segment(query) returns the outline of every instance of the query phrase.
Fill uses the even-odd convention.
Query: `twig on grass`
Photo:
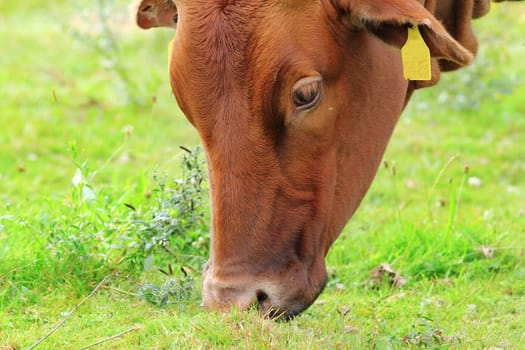
[[[439,172],[428,194],[427,204],[427,208],[429,216],[429,219],[433,219],[431,204],[432,196],[438,184],[445,172],[453,162],[459,158],[459,155],[456,154],[449,158],[448,160]]]
[[[96,342],[83,347],[78,350],[85,350],[101,344],[110,341],[121,337],[127,334],[140,329],[140,328],[136,326],[109,337],[100,340]]]
[[[162,245],[161,248],[165,250],[168,254],[177,259],[184,258],[197,259],[201,259],[204,263],[205,258],[201,256],[197,255],[189,254],[182,254],[176,253],[168,247],[164,245]]]
[[[103,286],[103,288],[109,290],[113,291],[133,297],[139,297],[140,295],[140,294],[127,291],[115,287],[109,286]]]
[[[47,339],[61,327],[73,314],[78,308],[95,294],[110,278],[117,277],[121,277],[116,274],[110,274],[102,279],[102,281],[98,283],[91,293],[74,306],[73,309],[66,313],[66,316],[53,327],[45,336],[40,339],[35,343],[26,350],[31,350],[35,348]]]

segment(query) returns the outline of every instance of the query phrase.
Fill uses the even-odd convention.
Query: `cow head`
[[[180,107],[200,135],[208,163],[212,212],[210,257],[203,273],[203,301],[206,309],[227,310],[234,306],[241,308],[257,305],[263,314],[292,317],[308,307],[318,296],[326,282],[325,255],[369,188],[397,120],[414,89],[437,82],[441,66],[464,66],[472,60],[473,54],[453,38],[432,12],[436,11],[435,1],[427,1],[427,9],[416,0],[184,0],[166,1],[144,0],[147,6],[139,6],[137,22],[143,26],[173,26],[174,13],[178,18],[170,67],[171,85]],[[407,27],[418,26],[434,60],[432,81],[424,83],[404,80],[399,49],[407,38]],[[473,0],[447,1],[451,11],[457,3],[470,4],[472,15]],[[446,5],[438,9],[447,12]]]

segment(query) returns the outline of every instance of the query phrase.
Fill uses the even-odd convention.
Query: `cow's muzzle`
[[[203,273],[202,295],[204,307],[208,310],[226,312],[234,308],[241,310],[257,308],[261,316],[276,320],[291,320],[311,305],[322,291],[326,283],[326,271],[323,263],[322,270],[317,274],[301,269],[294,269],[284,274],[280,274],[271,278],[263,278],[255,276],[237,276],[226,278],[217,276],[213,269],[208,266]]]

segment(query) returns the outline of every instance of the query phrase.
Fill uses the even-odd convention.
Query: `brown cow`
[[[203,272],[203,303],[208,310],[227,310],[234,306],[244,309],[257,304],[261,313],[271,316],[280,315],[290,318],[307,308],[321,292],[326,282],[325,254],[355,210],[370,186],[397,120],[415,89],[436,84],[441,71],[457,69],[471,63],[478,45],[471,29],[471,20],[488,13],[489,0],[184,0],[167,1],[144,0],[137,11],[137,23],[144,28],[177,25],[170,68],[171,85],[180,107],[199,134],[204,147],[208,163],[212,212],[210,258]],[[400,48],[406,40],[408,27],[418,27],[432,56],[431,81],[408,81],[404,79]]]

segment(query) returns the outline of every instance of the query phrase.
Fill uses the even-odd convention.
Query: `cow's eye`
[[[314,107],[320,102],[321,96],[322,81],[321,77],[308,77],[300,80],[295,84],[292,91],[293,99],[296,108],[301,111],[312,109]]]

